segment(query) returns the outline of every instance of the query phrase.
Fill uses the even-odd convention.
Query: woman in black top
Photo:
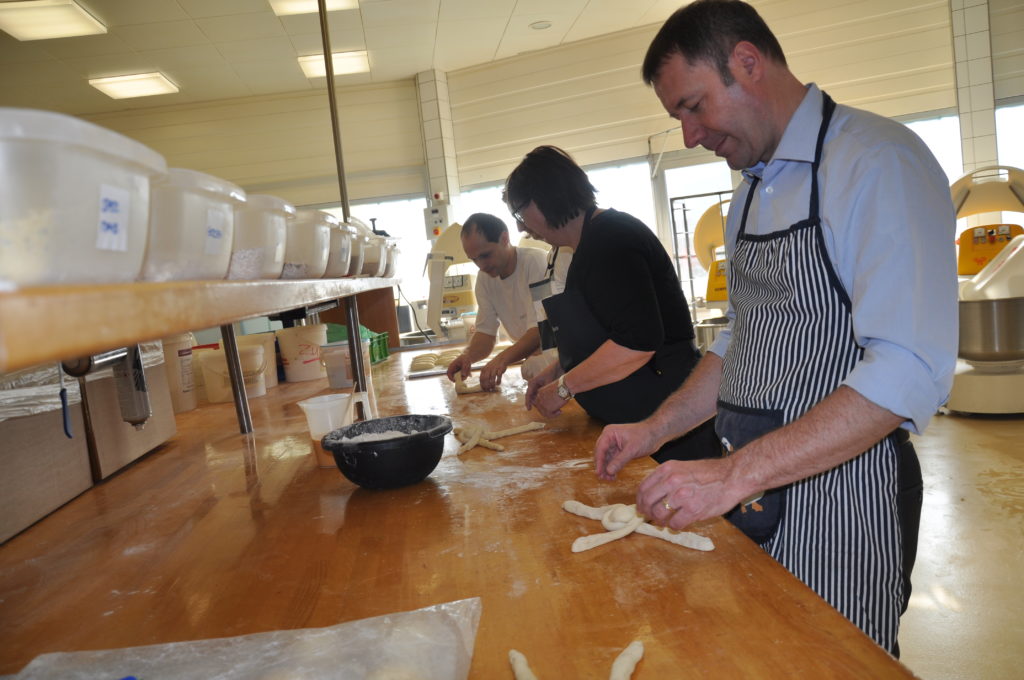
[[[543,304],[556,336],[559,359],[530,381],[526,395],[526,408],[535,407],[545,417],[555,416],[573,397],[590,415],[606,423],[637,422],[652,414],[664,399],[682,384],[700,357],[686,301],[667,252],[649,227],[626,213],[596,207],[595,192],[586,175],[564,151],[548,145],[531,151],[510,175],[505,186],[506,201],[521,230],[556,246],[567,246],[575,249],[563,293],[545,299]],[[658,460],[707,458],[721,454],[711,420],[679,439],[668,443],[653,456]]]

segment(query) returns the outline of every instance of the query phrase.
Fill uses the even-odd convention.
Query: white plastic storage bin
[[[166,174],[166,162],[160,154],[129,138],[80,119],[56,113],[26,109],[0,108],[0,279],[19,285],[126,282],[135,280],[140,273],[147,241],[151,179]]]
[[[285,254],[285,261],[281,278],[286,279],[314,279],[323,277],[327,267],[332,227],[339,224],[337,218],[323,211],[310,209],[298,210],[295,218],[288,227]]]
[[[364,258],[362,272],[362,276],[371,277],[377,277],[382,276],[387,266],[388,242],[385,237],[377,235],[371,233],[368,237]]]
[[[235,209],[235,232],[230,265],[227,278],[244,280],[277,279],[281,277],[284,264],[288,225],[297,212],[293,205],[275,196],[254,194],[248,196],[246,202]]]
[[[370,237],[373,236],[372,230],[362,221],[354,217],[349,217],[348,224],[355,229],[355,233],[353,243],[353,249],[349,267],[348,276],[358,277],[363,275],[364,263],[370,244]]]
[[[387,264],[384,273],[381,275],[387,278],[391,278],[396,275],[397,267],[397,260],[399,253],[398,245],[397,241],[389,241],[388,245]]]
[[[235,208],[246,200],[245,192],[235,185],[217,177],[196,171],[179,168],[170,168],[165,179],[153,182],[148,245],[140,279],[150,281],[224,279],[227,274],[233,244]]]
[[[333,226],[331,230],[329,258],[324,278],[339,278],[347,276],[351,261],[354,241],[357,235],[357,229],[347,224],[342,223]]]

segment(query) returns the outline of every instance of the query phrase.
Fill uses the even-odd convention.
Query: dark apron
[[[670,394],[682,384],[700,358],[700,353],[691,342],[670,344],[658,350],[649,362],[621,380],[576,394],[575,399],[589,415],[605,423],[628,423],[640,421],[650,416]],[[574,289],[542,300],[556,339],[560,365],[566,373],[592,355],[610,336],[594,315],[582,294]],[[691,460],[721,456],[721,449],[714,431],[714,421],[710,420],[681,437],[668,443],[652,456],[659,462],[670,459]],[[584,224],[585,228],[590,216],[588,212]]]
[[[537,310],[538,326],[540,341],[540,348],[542,352],[556,347],[556,338],[550,320],[546,318],[541,318],[543,311],[546,316],[546,311],[543,306],[543,301],[552,296],[552,281],[559,250],[558,246],[553,246],[551,257],[547,265],[545,276],[543,279],[529,284],[531,298],[535,307],[540,306]]]

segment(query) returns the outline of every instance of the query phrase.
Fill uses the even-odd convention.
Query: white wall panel
[[[652,92],[640,79],[640,67],[645,51],[659,26],[651,25],[448,74],[461,183],[466,186],[503,179],[528,150],[544,142],[563,146],[585,164],[647,155],[649,136],[673,126]],[[952,108],[956,105],[949,11],[946,0],[923,0],[895,3],[890,0],[768,0],[755,4],[777,34],[793,70],[803,81],[815,81],[840,101],[891,117]],[[666,151],[682,149],[682,135],[670,135]]]
[[[1024,0],[989,0],[990,24],[992,46],[993,72],[996,100],[1024,96]]]
[[[93,122],[126,134],[163,154],[171,167],[185,167],[227,179],[253,192],[274,194],[301,205],[339,201],[328,101],[325,90],[312,93],[241,98],[190,105],[128,111],[89,117]],[[423,150],[415,85],[413,80],[338,89],[339,113],[347,187],[350,200],[425,192]]]

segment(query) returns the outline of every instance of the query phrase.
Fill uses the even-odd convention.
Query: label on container
[[[208,255],[216,255],[224,252],[225,238],[225,224],[226,218],[225,214],[221,211],[213,209],[208,209],[206,219],[206,235],[204,252]]]
[[[96,248],[100,250],[127,251],[127,233],[130,225],[131,207],[131,193],[127,190],[122,188],[103,184],[100,189],[98,225]]]

